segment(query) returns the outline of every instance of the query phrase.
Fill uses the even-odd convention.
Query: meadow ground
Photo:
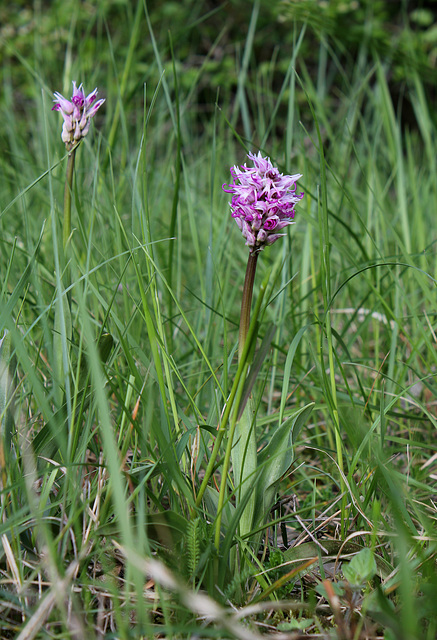
[[[436,430],[437,135],[435,109],[436,11],[414,3],[293,1],[161,2],[20,2],[0,8],[1,95],[0,100],[0,626],[2,639],[95,638],[305,638],[433,640],[437,635],[436,510],[437,449]],[[230,167],[244,165],[249,151],[267,156],[284,175],[300,174],[294,222],[278,240],[258,254],[249,327],[239,319],[249,250],[230,212]],[[73,158],[61,138],[62,116],[52,109],[54,91],[70,100],[73,80],[103,100]]]

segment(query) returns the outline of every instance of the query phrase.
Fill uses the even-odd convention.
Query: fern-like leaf
[[[188,569],[190,577],[194,580],[200,557],[201,536],[202,530],[202,521],[199,517],[189,521],[187,528],[186,535],[187,556],[188,562]]]

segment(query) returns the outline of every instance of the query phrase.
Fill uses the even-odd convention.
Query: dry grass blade
[[[213,599],[206,595],[189,590],[185,585],[178,581],[165,565],[161,562],[153,558],[143,558],[138,556],[135,552],[125,549],[113,540],[114,546],[121,551],[123,555],[147,576],[151,578],[162,586],[177,593],[184,605],[191,611],[202,618],[209,621],[213,621],[225,629],[240,640],[261,640],[262,636],[252,630],[250,630],[237,623],[235,615],[216,603]]]
[[[67,569],[65,577],[54,583],[26,625],[15,640],[33,640],[36,636],[46,621],[54,605],[63,600],[67,597],[67,591],[72,581],[76,575],[80,565],[79,560],[74,559]],[[76,640],[87,640],[87,634],[83,625],[77,616],[71,613],[69,617],[69,630],[72,636]]]

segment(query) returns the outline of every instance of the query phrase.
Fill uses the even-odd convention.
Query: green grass
[[[362,43],[352,59],[337,40],[320,38],[301,23],[278,23],[266,2],[241,9],[231,3],[211,11],[208,2],[165,3],[165,9],[139,3],[82,5],[74,1],[5,16],[1,36],[0,285],[0,624],[2,638],[255,638],[300,629],[298,637],[339,638],[434,639],[436,632],[436,336],[436,124],[421,71],[403,60],[402,101],[397,100],[390,58]],[[268,283],[259,317],[257,347],[266,335],[272,343],[264,356],[253,362],[258,466],[249,481],[266,500],[251,531],[243,533],[238,523],[251,496],[233,485],[232,470],[224,487],[224,507],[217,518],[218,493],[233,412],[223,415],[236,378],[245,366],[237,363],[238,325],[247,251],[220,185],[229,181],[229,166],[244,163],[247,151],[260,149],[285,172],[304,174],[298,185],[306,192],[287,235],[259,256],[254,294],[254,307],[263,281]],[[77,152],[72,200],[72,237],[68,265],[64,264],[62,241],[63,194],[66,166],[59,114],[50,112],[53,90],[69,96],[72,79],[107,98]],[[223,437],[202,502],[196,500],[221,422]],[[172,16],[170,34],[162,25]],[[273,483],[276,468],[282,479]]]

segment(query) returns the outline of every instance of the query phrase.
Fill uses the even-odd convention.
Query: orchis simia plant
[[[223,185],[223,190],[233,195],[230,205],[232,216],[235,220],[249,248],[249,253],[243,290],[240,317],[238,355],[241,362],[249,330],[251,305],[257,261],[260,253],[266,245],[271,245],[284,235],[283,230],[294,222],[295,206],[303,197],[303,193],[296,194],[296,182],[302,175],[298,174],[288,176],[281,173],[272,164],[269,157],[263,157],[259,151],[258,155],[247,154],[254,166],[249,168],[246,164],[241,167],[235,166],[231,168],[232,183]],[[237,505],[255,480],[257,464],[257,452],[255,426],[255,415],[250,397],[240,420],[236,421],[234,437],[235,444],[229,443],[232,457],[234,485],[237,490]],[[256,503],[255,491],[252,491],[240,518],[240,535],[245,535],[251,531]],[[228,469],[224,468],[222,472],[222,483],[225,483]]]
[[[70,101],[57,92],[54,93],[55,98],[54,100],[55,104],[51,109],[60,112],[64,120],[61,137],[69,152],[68,159],[66,179],[64,193],[64,213],[63,236],[64,251],[71,233],[71,196],[75,155],[77,147],[80,142],[88,133],[90,126],[91,120],[105,101],[104,99],[97,100],[97,88],[86,96],[83,90],[83,84],[77,87],[75,81],[73,81],[73,93]]]
[[[64,261],[66,256],[71,233],[71,199],[75,156],[78,145],[87,134],[90,128],[91,120],[105,101],[104,99],[97,100],[97,88],[86,96],[81,83],[78,88],[73,80],[73,93],[70,101],[57,92],[53,93],[55,97],[52,110],[60,112],[63,118],[63,124],[61,136],[68,152],[68,157],[64,195],[63,241]],[[71,328],[71,291],[66,297],[60,296],[60,303],[56,306],[55,315],[54,354],[63,354],[62,362],[58,359],[55,366],[57,371],[55,378],[58,382],[55,386],[55,391],[58,402],[62,402],[62,384],[68,385],[68,356],[69,352],[68,341],[72,335]],[[65,287],[68,292],[72,282],[67,282]],[[68,267],[66,279],[70,280]]]
[[[266,449],[257,456],[255,417],[252,400],[248,398],[241,416],[239,408],[249,368],[249,351],[256,335],[256,323],[250,321],[252,297],[258,256],[266,245],[271,245],[284,235],[285,228],[294,222],[295,206],[303,197],[304,193],[296,193],[296,182],[302,175],[283,175],[271,162],[269,158],[249,153],[248,156],[254,166],[235,166],[230,169],[232,178],[231,184],[223,184],[223,190],[233,195],[230,205],[232,215],[241,231],[249,250],[248,260],[242,298],[239,333],[239,367],[221,422],[211,456],[196,501],[199,505],[214,467],[221,441],[224,435],[227,421],[231,416],[226,451],[221,472],[221,484],[218,502],[215,536],[215,545],[219,550],[222,513],[224,507],[228,469],[232,458],[234,486],[236,491],[236,508],[240,505],[239,534],[243,537],[251,532],[269,508],[269,500],[273,499],[277,483],[292,462],[291,444],[292,434],[296,435],[313,406],[309,406],[299,410],[279,425]],[[254,321],[258,318],[267,283],[266,279],[262,284],[254,313]],[[255,492],[255,480],[260,486]],[[234,408],[231,418],[232,404]]]

